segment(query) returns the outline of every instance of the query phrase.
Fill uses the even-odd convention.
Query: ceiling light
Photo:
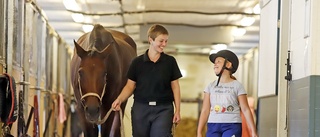
[[[203,53],[209,53],[211,50],[211,48],[202,48],[201,51]]]
[[[237,37],[238,36],[242,36],[246,33],[246,29],[244,28],[236,28],[232,30],[232,35]]]
[[[241,25],[246,26],[250,26],[255,22],[255,18],[253,17],[244,17],[241,21]]]
[[[94,26],[92,25],[82,25],[82,28],[85,33],[92,31],[92,30]]]
[[[73,20],[75,21],[73,22],[78,22],[79,23],[84,21],[84,17],[83,14],[77,13],[72,13],[71,15]]]
[[[75,0],[63,0],[63,3],[66,9],[71,10],[79,11],[82,9],[80,7]]]
[[[217,50],[222,50],[227,49],[227,45],[225,44],[217,44],[213,45],[213,48]]]
[[[145,10],[145,0],[138,0],[137,7],[138,10]]]
[[[261,11],[259,3],[257,4],[256,5],[253,9],[253,13],[258,14],[260,14],[260,9]]]
[[[100,19],[100,16],[99,15],[95,15],[94,14],[93,19]]]
[[[209,54],[212,55],[210,54],[214,54],[218,52],[220,50],[214,50],[216,49],[212,50],[211,50]]]
[[[244,11],[244,13],[252,14],[253,13],[252,8],[246,8]]]

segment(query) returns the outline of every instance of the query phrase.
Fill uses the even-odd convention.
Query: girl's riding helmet
[[[238,58],[232,51],[228,50],[222,50],[218,52],[210,55],[209,57],[210,61],[214,64],[215,63],[215,59],[218,57],[222,57],[231,62],[232,64],[232,68],[229,70],[233,73],[232,74],[236,72],[239,65],[239,61]]]

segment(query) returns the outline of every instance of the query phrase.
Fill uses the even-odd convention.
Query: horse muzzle
[[[99,120],[101,113],[101,105],[102,105],[101,103],[96,97],[92,96],[88,96],[86,100],[84,99],[81,100],[82,105],[84,110],[84,112],[86,119],[90,122],[94,122]]]
[[[101,111],[100,107],[101,109],[100,105],[95,105],[97,106],[90,105],[92,106],[86,106],[84,107],[85,115],[86,119],[90,122],[94,122],[99,120]]]

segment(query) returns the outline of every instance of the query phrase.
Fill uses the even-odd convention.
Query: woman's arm
[[[121,110],[120,109],[120,106],[122,102],[126,100],[132,95],[136,85],[136,82],[129,79],[128,79],[126,84],[123,88],[120,94],[114,102],[113,101],[112,108],[117,111]]]
[[[171,82],[171,86],[173,93],[174,98],[175,112],[173,120],[173,123],[178,123],[180,120],[181,119],[180,114],[180,106],[181,102],[180,87],[178,79],[176,80],[175,80]]]

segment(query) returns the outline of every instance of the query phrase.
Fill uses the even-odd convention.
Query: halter
[[[99,100],[101,105],[102,103],[102,99],[105,93],[106,83],[104,85],[103,91],[101,95],[101,97],[99,94],[90,92],[91,93],[87,93],[83,95],[82,92],[80,81],[80,75],[78,78],[79,88],[81,100],[82,100],[86,97],[91,96],[97,97]],[[95,124],[100,125],[104,123],[106,121],[113,110],[112,108],[112,106],[102,119],[95,121],[94,122]],[[124,132],[123,121],[123,117],[122,119],[123,115],[121,108],[119,111],[120,115],[119,118],[120,116],[120,129],[121,137],[124,137]],[[82,105],[84,105],[83,102]]]
[[[103,91],[101,95],[101,97],[96,93],[91,93],[93,92],[87,93],[83,95],[82,92],[80,81],[80,75],[78,78],[79,88],[81,100],[82,100],[86,97],[91,96],[97,97],[99,100],[101,105],[102,103],[102,99],[105,93],[106,83],[104,85]],[[112,108],[112,106],[102,119],[95,121],[94,122],[95,124],[100,125],[104,123],[106,121],[113,110]],[[121,137],[124,137],[124,133],[123,120],[123,114],[121,109],[119,110],[120,116],[119,115],[120,119],[120,129]],[[84,105],[83,102],[82,105]]]
[[[80,96],[81,102],[85,97],[92,96],[97,97],[99,99],[100,103],[101,104],[102,104],[102,100],[105,93],[106,86],[106,82],[104,85],[103,91],[101,95],[101,97],[99,94],[91,92],[89,92],[83,95],[80,82],[80,77],[78,73],[78,82],[79,86]],[[83,102],[82,105],[84,106]]]
[[[102,99],[105,93],[106,83],[104,85],[103,91],[101,95],[101,97],[99,94],[91,92],[87,93],[83,95],[82,92],[81,86],[80,83],[80,76],[78,73],[78,77],[79,89],[80,93],[81,101],[86,97],[90,96],[94,96],[98,98],[100,102],[101,105],[102,103]],[[103,53],[110,45],[110,42],[104,49],[100,51],[95,47],[91,47],[93,52],[94,51],[95,51],[99,53]],[[82,105],[84,105],[83,103]]]

